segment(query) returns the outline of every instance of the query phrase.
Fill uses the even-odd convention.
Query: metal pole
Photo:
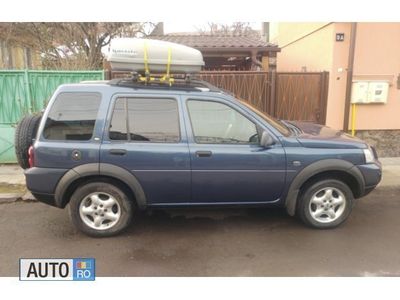
[[[354,138],[355,134],[355,130],[356,114],[356,105],[354,102],[352,105],[352,115],[351,130],[351,134]]]

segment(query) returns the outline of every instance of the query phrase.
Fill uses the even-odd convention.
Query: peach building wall
[[[279,45],[282,49],[278,56],[278,71],[300,71],[305,67],[307,71],[328,71],[330,75],[326,124],[334,128],[343,129],[346,85],[351,23],[271,23],[271,40]],[[400,72],[400,23],[358,23],[354,66],[353,79],[378,80],[382,79],[390,81],[388,104],[366,104],[357,106],[356,123],[356,129],[362,130],[367,129],[400,129],[400,94],[396,84],[397,77]],[[341,42],[335,42],[335,33],[345,33],[345,40]]]
[[[380,79],[389,81],[389,91],[387,104],[370,104],[358,105],[356,109],[356,129],[400,129],[400,91],[397,87],[397,78],[400,74],[400,23],[358,23],[353,78],[358,79],[375,80]]]

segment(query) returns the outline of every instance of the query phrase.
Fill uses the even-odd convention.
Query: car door
[[[187,97],[185,102],[186,116],[192,173],[192,202],[197,203],[259,203],[272,202],[278,200],[284,188],[286,167],[284,150],[278,141],[270,147],[264,148],[259,145],[259,136],[263,128],[242,109],[231,101],[215,98],[195,98]]]
[[[153,205],[168,203],[179,203],[190,202],[190,159],[186,137],[180,112],[179,98],[172,96],[165,97],[158,95],[122,95],[114,97],[100,152],[100,159],[102,163],[107,163],[119,166],[128,170],[135,176],[143,188],[148,204]]]

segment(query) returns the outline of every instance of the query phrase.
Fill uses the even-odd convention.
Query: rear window
[[[171,99],[143,98],[120,98],[116,100],[109,130],[109,136],[111,140],[124,140],[146,142],[171,143],[176,143],[180,141],[179,119],[178,108],[176,100]]]
[[[63,93],[58,95],[49,112],[43,133],[43,137],[48,140],[68,140],[83,141],[90,140],[93,135],[93,131],[99,108],[101,99],[101,95],[98,93]]]

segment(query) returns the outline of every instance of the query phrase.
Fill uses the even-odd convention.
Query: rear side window
[[[179,120],[178,106],[176,100],[171,99],[143,98],[120,98],[116,100],[110,126],[109,134],[110,140],[125,140],[145,142],[177,143],[180,139]]]
[[[50,140],[70,140],[83,141],[90,140],[93,135],[93,131],[101,100],[101,95],[97,93],[61,93],[56,99],[51,108],[46,121],[43,133],[44,138]]]

